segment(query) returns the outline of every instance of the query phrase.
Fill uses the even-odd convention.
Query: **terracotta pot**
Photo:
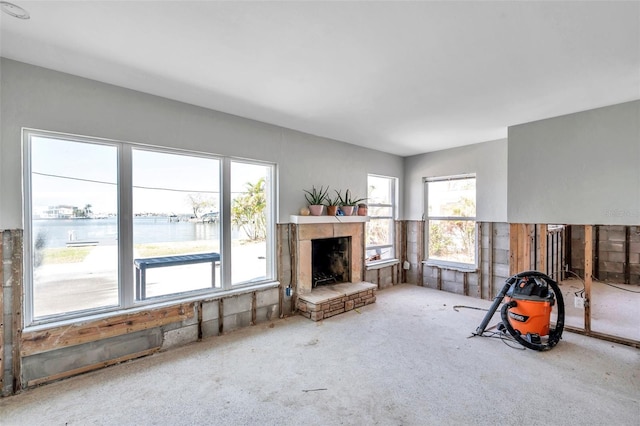
[[[338,206],[327,206],[327,215],[331,216],[335,216],[337,214],[337,210]]]
[[[367,210],[367,206],[359,206],[357,212],[358,215],[361,216],[367,216],[368,212]]]
[[[341,210],[342,210],[345,216],[349,216],[353,215],[354,211],[354,206],[341,206]]]
[[[309,205],[309,210],[312,216],[319,216],[323,214],[324,205]]]

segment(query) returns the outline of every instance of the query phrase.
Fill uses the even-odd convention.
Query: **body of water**
[[[117,245],[117,219],[114,217],[102,219],[39,219],[33,221],[33,231],[34,239],[43,238],[45,248],[66,247],[69,242],[83,242],[87,241],[96,242],[100,245]],[[219,223],[202,223],[183,221],[170,221],[169,217],[135,217],[133,221],[134,235],[134,244],[177,242],[207,240],[219,240]],[[234,229],[233,238],[239,237]]]

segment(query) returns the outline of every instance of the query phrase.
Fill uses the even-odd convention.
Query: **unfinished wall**
[[[640,226],[596,225],[593,229],[593,278],[603,281],[613,283],[640,285]],[[584,277],[584,226],[570,226],[571,242],[571,255],[569,269]]]
[[[86,320],[58,326],[40,327],[25,330],[22,325],[22,230],[2,231],[2,244],[0,248],[3,260],[0,270],[2,281],[0,296],[0,360],[0,395],[8,395],[29,387],[107,366],[245,327],[269,321],[278,317],[281,311],[281,288],[276,284],[258,289],[249,289],[229,295],[210,296],[198,301],[179,303],[127,313],[118,313],[103,318]]]
[[[474,271],[459,270],[452,268],[424,265],[423,285],[428,287],[484,299],[492,299],[504,285],[505,281],[509,276],[509,225],[504,223],[478,222],[480,238],[478,269]]]

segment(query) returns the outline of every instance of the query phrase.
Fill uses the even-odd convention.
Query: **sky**
[[[49,207],[59,205],[70,205],[81,209],[90,204],[93,214],[115,214],[117,210],[118,145],[85,143],[53,138],[34,136],[31,141],[32,208],[35,214]],[[220,160],[216,158],[132,148],[133,214],[145,213],[188,214],[192,211],[188,194],[199,195],[217,204],[220,184]],[[254,182],[268,174],[268,166],[232,162],[232,172],[231,187],[232,193],[243,191],[247,182]],[[218,205],[214,205],[208,210],[219,211]]]

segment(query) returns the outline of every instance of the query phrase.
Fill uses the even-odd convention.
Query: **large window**
[[[427,205],[427,225],[428,261],[438,264],[448,264],[468,267],[476,265],[476,182],[475,175],[465,175],[447,177],[429,178],[425,180]]]
[[[395,257],[394,243],[395,239],[396,197],[397,178],[372,175],[368,175],[368,211],[369,221],[366,225],[366,257],[368,262],[373,262],[381,260],[392,259]]]
[[[274,240],[274,165],[158,148],[36,131],[25,131],[25,324],[29,325],[129,308],[158,301],[179,300],[187,297],[272,281],[275,277]]]

